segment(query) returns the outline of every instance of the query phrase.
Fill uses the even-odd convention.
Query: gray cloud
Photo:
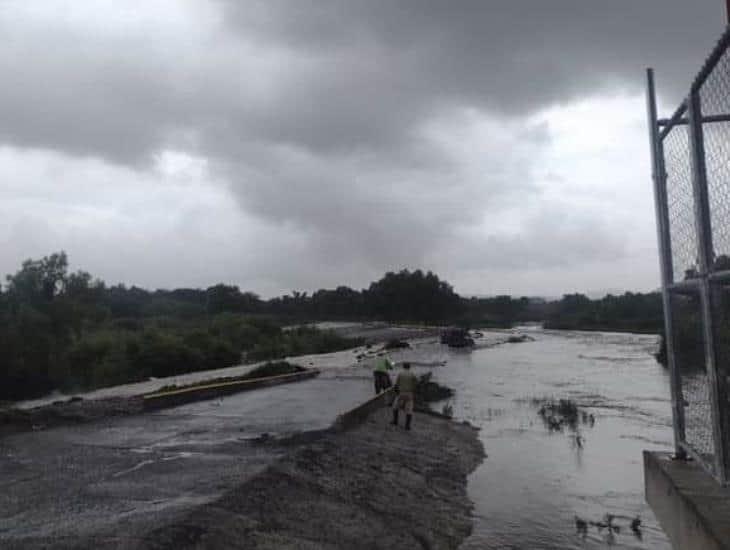
[[[96,154],[124,162],[193,136],[208,154],[232,154],[240,140],[286,143],[322,152],[385,149],[408,142],[419,123],[444,107],[467,105],[514,116],[557,102],[562,103],[609,85],[641,88],[643,67],[654,63],[674,99],[713,42],[713,28],[721,29],[721,7],[678,0],[620,1],[589,3],[579,0],[501,2],[466,0],[457,5],[435,1],[331,1],[252,0],[248,2],[222,2],[224,22],[209,21],[206,35],[161,35],[166,44],[142,28],[109,35],[49,22],[49,28],[25,28],[22,21],[0,18],[0,27],[5,37],[0,54],[0,68],[10,77],[0,91],[0,135],[6,143],[55,148],[75,154]]]
[[[280,239],[254,239],[245,253],[261,265],[240,276],[249,280],[266,279],[266,271],[291,271],[296,256],[301,277],[271,273],[285,285],[314,285],[320,265],[335,279],[356,281],[384,269],[427,264],[435,269],[476,269],[480,264],[527,270],[619,258],[625,253],[619,228],[596,207],[581,217],[568,217],[571,205],[545,202],[546,185],[560,188],[564,176],[555,174],[547,184],[536,182],[540,153],[553,139],[549,125],[533,121],[534,114],[556,105],[566,105],[594,94],[640,93],[645,65],[656,65],[667,101],[677,100],[723,25],[722,5],[671,0],[588,2],[580,0],[535,1],[337,0],[215,0],[208,3],[152,4],[129,14],[98,12],[86,20],[34,14],[11,3],[0,9],[0,71],[8,76],[0,90],[0,143],[15,148],[44,149],[133,168],[132,174],[154,171],[155,157],[169,149],[205,158],[217,183],[222,181],[244,215],[294,237],[296,254]],[[597,237],[591,242],[579,237],[589,229]]]

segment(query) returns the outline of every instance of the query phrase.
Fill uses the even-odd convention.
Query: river
[[[471,422],[481,429],[480,435],[488,456],[469,479],[469,494],[475,505],[475,528],[472,536],[461,546],[465,549],[578,549],[591,548],[671,549],[668,541],[644,499],[642,450],[670,450],[672,446],[669,376],[651,355],[657,344],[654,336],[606,333],[531,331],[532,342],[509,344],[466,352],[448,352],[447,365],[434,370],[434,377],[457,390],[452,403],[455,417]],[[586,414],[586,423],[579,422],[576,429],[550,430],[538,414],[539,406],[532,399],[560,398],[573,400]],[[605,523],[605,514],[614,514],[613,524],[621,529],[617,533],[595,524]],[[640,533],[630,529],[631,518],[641,517]],[[576,517],[587,522],[587,532],[578,532]],[[418,355],[428,353],[425,346]]]
[[[509,332],[486,333],[474,351],[450,350],[432,338],[413,341],[413,349],[393,352],[393,360],[412,359],[418,372],[431,371],[436,379],[457,390],[451,403],[455,417],[477,425],[488,457],[469,478],[469,495],[474,503],[475,524],[472,536],[462,545],[462,549],[585,549],[604,548],[668,550],[670,545],[643,497],[642,450],[671,450],[672,444],[668,373],[652,357],[657,337],[645,335],[547,331],[523,328],[535,340],[523,343],[504,343]],[[304,364],[323,368],[321,379],[308,385],[339,383],[337,394],[344,399],[337,410],[349,408],[371,393],[370,365],[355,362],[359,350],[298,359]],[[551,431],[539,415],[540,399],[571,399],[585,413],[586,423]],[[185,407],[220,416],[228,409],[240,417],[244,406],[255,406],[255,395],[245,394]],[[123,395],[141,391],[141,385],[102,389],[87,396]],[[318,418],[323,427],[338,412],[329,407]],[[611,513],[619,533],[599,527]],[[631,520],[638,516],[642,519],[639,533],[630,528]],[[308,386],[297,385],[273,390],[300,392]],[[313,409],[330,400],[312,399],[307,407]],[[586,522],[586,532],[577,531],[576,518]],[[124,424],[144,421],[143,417],[115,421]],[[44,432],[35,432],[22,437],[41,437]],[[163,380],[144,383],[157,388]],[[182,408],[167,411],[180,417]],[[285,415],[280,407],[272,412]],[[234,367],[231,373],[247,367]],[[272,431],[268,425],[260,430]]]

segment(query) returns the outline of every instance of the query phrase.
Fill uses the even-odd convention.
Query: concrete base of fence
[[[680,550],[723,550],[730,549],[730,488],[721,486],[695,462],[674,460],[670,454],[644,451],[645,494],[647,500],[675,549]]]
[[[361,423],[368,415],[374,411],[384,407],[390,405],[395,396],[393,388],[384,391],[358,406],[338,416],[333,428],[343,430],[349,429]]]
[[[260,388],[295,382],[315,377],[321,372],[316,369],[308,369],[308,370],[291,374],[281,375],[249,380],[240,380],[217,383],[150,394],[143,396],[144,410],[153,410],[176,406],[195,401],[204,400]]]

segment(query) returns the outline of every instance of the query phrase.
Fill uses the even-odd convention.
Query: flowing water
[[[448,364],[434,370],[434,377],[457,390],[452,403],[455,416],[477,425],[488,457],[469,479],[469,494],[475,504],[475,530],[462,549],[551,549],[616,548],[667,549],[671,547],[644,499],[642,450],[672,450],[669,379],[666,370],[651,357],[657,343],[654,336],[606,333],[530,331],[533,342],[503,345],[464,353],[437,351],[433,353],[447,354]],[[582,411],[576,426],[550,427],[538,414],[540,398],[571,399]],[[615,516],[611,524],[619,530],[603,527],[607,513]],[[631,520],[639,515],[641,522],[640,530],[631,530]],[[576,518],[586,521],[587,530],[578,530]]]
[[[510,333],[493,331],[477,341],[482,346],[472,351],[450,350],[432,339],[417,341],[412,349],[392,353],[393,360],[412,360],[418,371],[432,371],[435,379],[457,390],[452,402],[454,416],[480,427],[480,435],[488,456],[469,479],[469,494],[475,505],[474,534],[463,544],[462,549],[594,549],[598,548],[669,549],[670,545],[643,497],[642,450],[671,450],[672,438],[668,372],[651,357],[657,342],[654,336],[605,333],[558,332],[525,329],[534,341],[512,344],[504,343]],[[575,425],[551,426],[538,413],[544,398],[572,400],[580,409]],[[317,383],[331,383],[353,371],[347,366],[355,361],[357,350],[311,358],[315,365],[325,369],[332,363],[334,370]],[[355,403],[371,392],[370,367],[363,364],[357,378],[346,382],[358,390],[352,397]],[[113,395],[141,390],[137,385],[99,390]],[[238,400],[249,404],[252,396],[226,398],[233,407]],[[613,514],[612,524],[619,532],[605,528],[607,514]],[[631,521],[638,516],[641,520],[640,531],[631,530]],[[577,529],[577,523],[587,526],[584,531]],[[161,381],[148,382],[156,387]]]

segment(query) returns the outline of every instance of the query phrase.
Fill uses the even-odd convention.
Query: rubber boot
[[[411,428],[412,415],[411,414],[407,414],[406,416],[405,427],[406,430],[410,430]]]
[[[398,425],[399,412],[398,409],[394,409],[396,410],[393,410],[393,419],[391,423],[393,425]]]

